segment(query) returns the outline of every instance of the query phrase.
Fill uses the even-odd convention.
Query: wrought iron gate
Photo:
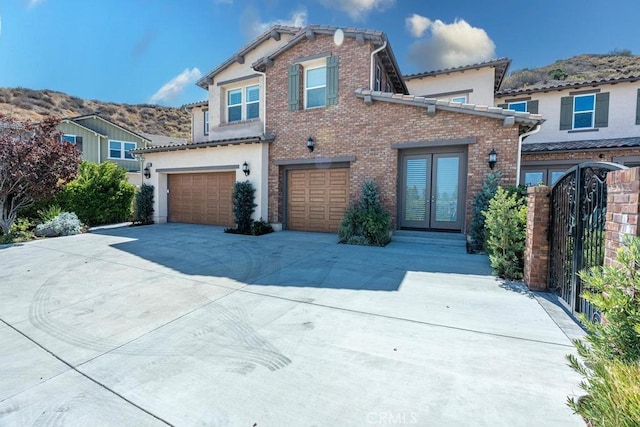
[[[611,163],[583,163],[570,169],[551,189],[551,205],[549,276],[549,289],[557,292],[573,311],[583,313],[591,320],[596,319],[599,315],[587,301],[580,297],[583,289],[583,284],[577,273],[589,267],[602,265],[604,261],[604,245],[607,199],[606,177],[609,171],[626,168],[623,166]]]

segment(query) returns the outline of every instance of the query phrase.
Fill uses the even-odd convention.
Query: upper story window
[[[519,102],[514,102],[508,103],[508,109],[520,112],[527,112],[527,103],[526,101],[523,101]]]
[[[374,90],[379,91],[381,90],[382,86],[382,75],[381,68],[379,64],[376,64],[375,69],[375,73]]]
[[[234,122],[259,118],[259,110],[260,94],[259,85],[253,85],[242,88],[231,89],[227,91],[227,122],[231,123]]]
[[[598,90],[591,93],[576,93],[561,98],[560,121],[560,130],[579,131],[597,130],[600,128],[608,126],[609,104],[609,93],[599,93]]]
[[[76,145],[76,146],[80,152],[82,152],[83,146],[83,138],[84,137],[75,135],[67,134],[63,134],[61,137],[61,141],[67,142]]]
[[[321,58],[312,58],[306,61],[303,60],[290,66],[288,71],[289,107],[289,111],[295,111],[301,109],[310,109],[322,107],[329,105],[334,105],[338,103],[338,56],[329,56]]]
[[[209,133],[209,112],[208,110],[204,110],[203,113],[204,131],[204,135],[208,135]]]
[[[129,151],[136,149],[136,143],[132,142],[109,140],[109,158],[111,159],[130,160],[134,160],[135,158]]]
[[[595,106],[595,94],[591,94],[587,95],[574,96],[573,111],[573,129],[592,128],[594,127]]]
[[[393,91],[391,85],[389,81],[386,81],[385,86],[385,92],[388,92],[389,93]]]
[[[305,108],[312,108],[321,107],[326,105],[326,66],[320,66],[322,67],[309,68],[305,69],[305,101],[304,99]]]
[[[465,103],[467,102],[467,97],[465,96],[460,96],[451,98],[451,99],[452,102]]]

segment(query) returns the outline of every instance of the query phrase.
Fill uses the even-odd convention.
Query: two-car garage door
[[[169,221],[174,222],[206,224],[225,226],[234,226],[232,207],[232,194],[236,176],[236,172],[215,172],[213,173],[196,173],[172,174],[168,176],[168,207]]]
[[[291,230],[326,232],[337,232],[338,228],[348,204],[349,168],[335,168],[333,169],[289,170],[287,174],[287,228]]]

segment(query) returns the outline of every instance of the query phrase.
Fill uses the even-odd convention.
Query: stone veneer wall
[[[524,265],[524,281],[531,290],[542,291],[547,290],[549,255],[550,250],[548,236],[550,217],[550,187],[544,186],[534,186],[528,188],[528,203],[526,237],[526,241]]]
[[[640,168],[631,168],[610,172],[607,174],[607,213],[605,231],[605,265],[611,265],[615,264],[617,249],[621,247],[626,235],[636,236],[640,236],[640,230],[638,226],[638,222],[640,215]]]

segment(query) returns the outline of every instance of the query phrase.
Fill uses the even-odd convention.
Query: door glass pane
[[[525,174],[524,185],[527,186],[536,186],[540,184],[544,184],[543,173],[544,172],[526,172]]]
[[[442,222],[456,222],[458,217],[457,213],[458,207],[458,193],[459,157],[452,157],[448,158],[442,157],[436,159],[437,163],[436,191],[435,198],[435,221]]]
[[[426,194],[427,172],[427,159],[406,159],[405,206],[404,219],[407,221],[422,221],[426,220]]]

